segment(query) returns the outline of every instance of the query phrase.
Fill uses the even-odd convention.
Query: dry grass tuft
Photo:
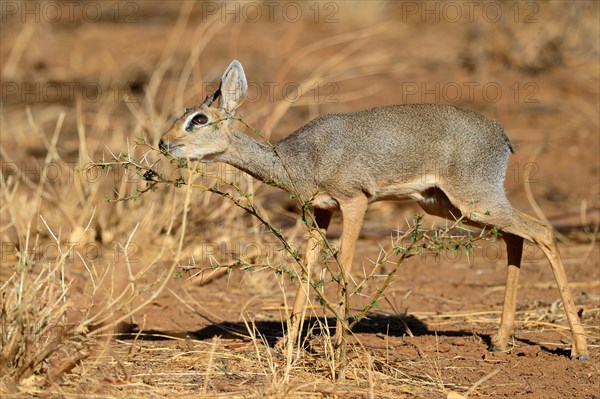
[[[34,262],[24,254],[19,254],[20,260],[14,267],[13,273],[0,289],[2,296],[2,307],[0,313],[0,340],[2,347],[0,354],[0,392],[15,392],[21,389],[41,388],[58,381],[63,374],[70,371],[91,353],[90,349],[93,341],[86,336],[87,328],[83,325],[72,325],[67,322],[67,312],[71,304],[67,298],[69,287],[61,278],[58,267]]]

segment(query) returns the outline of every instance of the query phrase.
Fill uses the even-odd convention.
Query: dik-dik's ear
[[[244,71],[242,65],[235,59],[227,68],[222,76],[221,85],[221,100],[220,109],[230,114],[234,114],[235,110],[242,104],[248,91],[248,87]]]

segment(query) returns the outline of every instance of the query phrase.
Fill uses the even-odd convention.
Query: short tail
[[[494,123],[499,130],[502,136],[505,143],[509,149],[511,153],[515,154],[515,148],[509,137],[506,134],[501,123],[495,120],[493,120]]]
[[[513,144],[509,138],[504,133],[505,141],[511,153],[515,154],[515,148]]]

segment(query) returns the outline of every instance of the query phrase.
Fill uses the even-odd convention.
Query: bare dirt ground
[[[75,243],[60,275],[68,282],[68,324],[89,322],[91,354],[48,384],[25,383],[17,389],[3,388],[5,397],[396,397],[452,398],[471,397],[600,398],[600,253],[597,241],[600,222],[599,8],[596,2],[513,3],[361,2],[279,2],[271,11],[263,2],[231,2],[225,12],[219,2],[128,2],[100,5],[105,17],[91,17],[95,1],[76,5],[72,19],[61,4],[61,18],[43,1],[28,15],[20,2],[2,2],[2,69],[2,267],[0,275],[3,287],[30,247],[34,271],[53,260],[68,243]],[[518,149],[509,162],[505,189],[514,207],[551,222],[558,232],[559,246],[576,304],[588,335],[590,361],[570,361],[571,337],[549,264],[533,243],[525,246],[517,308],[517,328],[508,353],[491,353],[486,350],[499,321],[506,268],[505,243],[486,239],[471,253],[414,256],[403,265],[377,307],[355,327],[350,342],[350,360],[345,382],[332,382],[326,343],[318,332],[324,323],[332,324],[315,301],[304,331],[308,338],[304,352],[292,363],[274,349],[294,298],[295,284],[272,270],[242,271],[237,267],[203,282],[175,277],[171,264],[230,265],[237,260],[284,262],[277,241],[244,212],[205,192],[194,192],[184,213],[185,189],[163,188],[143,195],[139,201],[105,202],[102,197],[146,187],[143,181],[126,179],[117,171],[81,177],[83,166],[114,153],[127,152],[137,136],[154,145],[182,107],[202,101],[233,57],[244,63],[252,97],[243,105],[243,113],[272,140],[283,137],[320,113],[359,110],[374,106],[406,102],[437,102],[469,108],[500,121]],[[379,203],[370,207],[357,247],[353,273],[358,280],[398,230],[420,209],[413,204]],[[301,243],[306,234],[298,220],[299,209],[289,195],[220,165],[210,170],[246,187],[272,224],[282,229],[291,241]],[[337,214],[327,235],[335,243],[341,232],[341,219]],[[370,300],[355,295],[352,307],[359,310]],[[425,225],[445,222],[426,216]],[[51,360],[41,370],[54,368]]]

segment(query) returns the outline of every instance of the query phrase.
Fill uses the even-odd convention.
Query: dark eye
[[[197,126],[205,125],[208,121],[208,117],[206,115],[202,114],[196,114],[192,119],[190,123]]]

